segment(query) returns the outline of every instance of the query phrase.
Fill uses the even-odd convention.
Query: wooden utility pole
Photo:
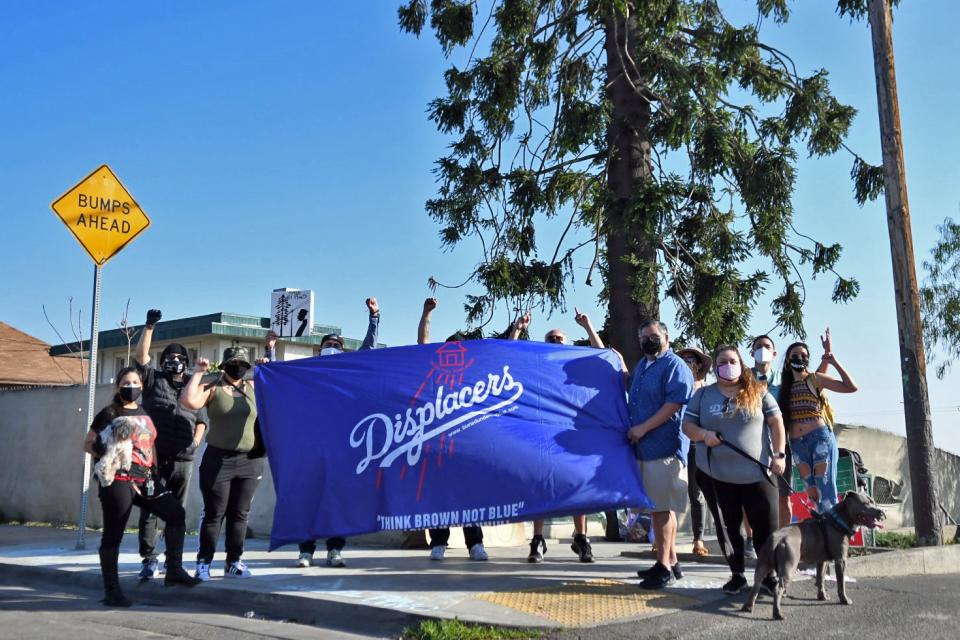
[[[889,0],[870,0],[869,17],[872,35],[884,175],[884,187],[894,280],[908,452],[912,503],[918,542],[921,546],[940,545],[942,541],[936,486],[933,436],[926,375],[925,359],[907,191],[892,38],[892,16]]]

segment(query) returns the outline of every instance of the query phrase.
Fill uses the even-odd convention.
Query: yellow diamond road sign
[[[102,266],[149,226],[150,219],[107,165],[102,165],[50,205],[98,266]]]

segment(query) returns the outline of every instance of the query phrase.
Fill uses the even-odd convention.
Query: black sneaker
[[[684,575],[678,561],[677,563],[673,565],[671,571],[676,580],[683,579]]]
[[[636,573],[639,578],[644,579],[651,575],[655,573],[658,567],[661,566],[657,561],[654,565],[646,569],[642,569],[637,571]]]
[[[734,574],[731,578],[722,588],[723,593],[730,595],[735,595],[740,593],[748,587],[747,579],[741,574]]]
[[[538,535],[535,535],[530,544],[530,552],[527,559],[528,563],[539,563],[543,561],[543,554],[547,552],[547,547],[544,538]]]
[[[660,589],[673,583],[675,580],[674,576],[668,568],[657,562],[638,586],[643,589],[654,590]]]
[[[593,563],[594,561],[591,544],[584,534],[576,534],[570,548],[579,556],[580,563]]]
[[[775,595],[775,593],[779,586],[779,582],[774,574],[770,574],[762,581],[762,585],[764,589],[771,597]]]

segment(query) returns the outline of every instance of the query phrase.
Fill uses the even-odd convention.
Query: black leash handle
[[[789,482],[781,476],[773,472],[770,468],[735,445],[724,439],[721,433],[713,431],[722,444],[725,445],[743,457],[758,465],[765,473],[766,480],[775,486],[776,485],[770,476],[774,476],[789,493],[793,493],[793,489]],[[768,470],[771,473],[767,474]]]

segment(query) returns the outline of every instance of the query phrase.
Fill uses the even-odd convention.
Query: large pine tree
[[[835,272],[842,246],[822,243],[795,230],[792,202],[798,148],[818,157],[846,148],[843,141],[856,112],[832,96],[825,70],[802,76],[788,55],[760,40],[760,25],[767,20],[788,20],[788,0],[756,0],[756,21],[740,27],[730,23],[716,0],[433,0],[411,0],[398,10],[400,27],[419,36],[428,22],[446,55],[460,61],[445,72],[447,94],[431,102],[429,113],[439,130],[454,137],[449,152],[436,163],[440,193],[426,204],[428,212],[440,225],[443,244],[451,247],[470,237],[482,240],[482,255],[469,280],[482,286],[483,294],[468,297],[467,321],[475,327],[487,324],[496,308],[561,307],[576,264],[603,278],[602,296],[608,303],[606,336],[631,364],[639,358],[637,330],[642,318],[659,316],[661,300],[670,297],[676,308],[679,340],[695,339],[709,347],[743,339],[755,301],[772,281],[777,288],[772,310],[782,331],[803,335],[804,275],[833,274],[833,300],[844,303],[858,293],[858,283]],[[883,174],[854,154],[852,176],[858,201],[877,196]],[[566,227],[558,244],[540,248],[537,229],[555,217]]]

